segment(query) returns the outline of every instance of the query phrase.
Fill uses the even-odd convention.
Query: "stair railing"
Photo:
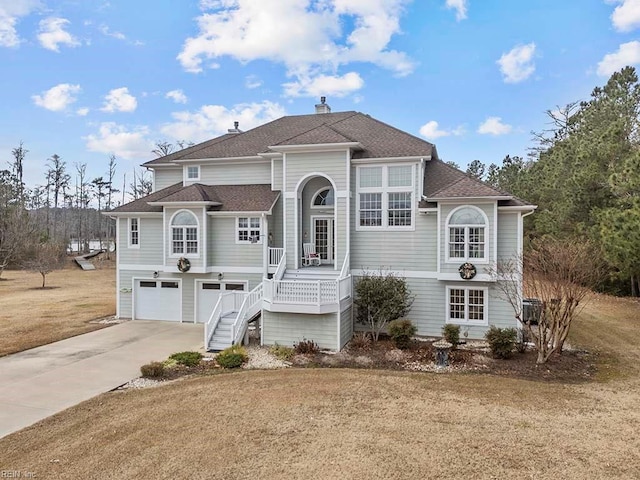
[[[260,307],[263,295],[263,284],[261,283],[250,292],[245,294],[242,302],[231,329],[231,344],[239,343],[244,335],[250,319],[256,314]]]

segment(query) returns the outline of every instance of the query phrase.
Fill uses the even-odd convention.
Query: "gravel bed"
[[[291,366],[291,363],[279,359],[270,353],[268,347],[251,346],[246,348],[249,356],[248,362],[244,364],[242,368],[247,369],[274,369],[287,368]]]
[[[139,389],[153,387],[157,386],[165,382],[162,380],[158,380],[141,377],[138,377],[117,388],[117,390],[135,389]]]

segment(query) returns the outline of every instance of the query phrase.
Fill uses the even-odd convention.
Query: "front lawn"
[[[21,351],[101,328],[106,325],[88,322],[95,319],[115,314],[115,269],[112,262],[94,260],[97,270],[85,271],[70,263],[67,268],[47,274],[47,289],[40,288],[42,280],[40,274],[31,272],[9,270],[4,272],[0,281],[0,356]]]

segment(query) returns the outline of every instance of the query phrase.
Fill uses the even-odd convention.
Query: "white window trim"
[[[453,264],[463,262],[469,262],[481,264],[489,264],[490,232],[490,227],[488,218],[485,212],[477,206],[471,205],[462,205],[452,210],[447,216],[444,228],[445,230],[445,263]],[[450,219],[455,212],[464,208],[470,208],[480,212],[485,222],[485,225],[450,225]],[[468,227],[475,228],[480,227],[484,228],[484,257],[469,257]],[[465,257],[450,257],[450,228],[455,227],[465,228]]]
[[[201,250],[201,233],[200,222],[197,215],[192,211],[185,209],[180,209],[171,216],[169,223],[169,236],[168,234],[169,242],[168,246],[169,252],[169,258],[179,258],[183,257],[188,258],[199,258]],[[196,227],[197,245],[197,253],[186,253],[186,231],[184,231],[183,241],[183,253],[173,253],[173,228],[182,228],[183,230],[187,228],[194,228],[194,226],[173,226],[173,220],[180,212],[187,212],[193,216],[196,220],[195,229]]]
[[[139,217],[129,217],[128,220],[128,225],[127,229],[128,235],[128,248],[135,249],[140,249],[140,237],[141,223]],[[137,244],[132,244],[132,220],[137,220],[137,228],[138,240]]]
[[[473,285],[468,286],[466,285],[448,285],[446,288],[446,297],[445,301],[446,309],[446,313],[445,324],[452,324],[464,326],[488,326],[489,324],[488,320],[489,316],[488,308],[489,292],[487,287],[481,287]],[[483,301],[484,299],[483,308],[484,321],[472,321],[468,320],[468,310],[469,306],[468,299],[470,290],[479,290],[484,292]],[[450,315],[451,314],[450,307],[450,293],[452,289],[465,290],[465,319],[452,319]]]
[[[415,231],[417,198],[416,191],[416,163],[394,163],[392,164],[358,165],[356,169],[356,231]],[[404,193],[411,192],[411,226],[392,226],[388,225],[389,217],[389,202],[388,198],[390,193]],[[360,226],[360,193],[380,193],[382,196],[382,220],[383,224],[380,226]],[[412,182],[410,186],[393,187],[388,187],[388,168],[399,166],[410,166]],[[381,187],[360,187],[360,180],[361,168],[382,167],[382,180]]]
[[[201,166],[199,165],[185,165],[184,170],[184,176],[185,182],[191,182],[200,180],[201,176]],[[197,169],[197,177],[191,178],[189,176],[189,168],[193,168],[194,167],[198,168]]]
[[[261,217],[246,215],[248,216],[239,216],[235,218],[235,228],[234,232],[235,238],[235,243],[244,245],[248,244],[255,245],[262,245],[264,236],[263,233],[263,223]],[[258,219],[260,223],[259,230],[259,236],[257,242],[252,242],[249,240],[239,240],[239,229],[240,231],[239,222],[240,218],[248,218],[249,225],[247,229],[250,234],[251,228],[251,219]]]
[[[310,207],[312,209],[333,209],[336,202],[336,193],[334,190],[334,204],[330,205],[315,205],[315,200],[318,195],[322,192],[328,189],[332,189],[334,188],[330,185],[321,188],[317,190],[311,198],[311,202]]]

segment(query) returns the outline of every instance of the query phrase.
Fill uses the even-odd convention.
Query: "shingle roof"
[[[353,158],[377,158],[407,156],[431,156],[435,151],[432,144],[359,112],[349,111],[345,112],[291,116],[286,116],[250,130],[237,134],[228,134],[151,161],[144,164],[146,166],[171,163],[177,160],[193,160],[209,158],[232,158],[252,156],[269,151],[269,146],[282,145],[359,142],[363,149],[354,153]]]
[[[113,210],[112,213],[141,213],[162,212],[162,205],[166,202],[213,202],[220,204],[209,207],[208,211],[233,212],[267,212],[272,208],[281,192],[271,190],[271,185],[260,184],[256,185],[221,185],[211,186],[199,184],[193,184],[184,188],[180,182],[150,195],[124,205]]]
[[[523,206],[529,204],[521,200],[508,193],[499,190],[453,167],[438,159],[433,159],[426,163],[425,172],[424,189],[423,194],[429,199],[446,198],[509,197],[504,200],[511,206]],[[427,202],[422,202],[426,205]]]

